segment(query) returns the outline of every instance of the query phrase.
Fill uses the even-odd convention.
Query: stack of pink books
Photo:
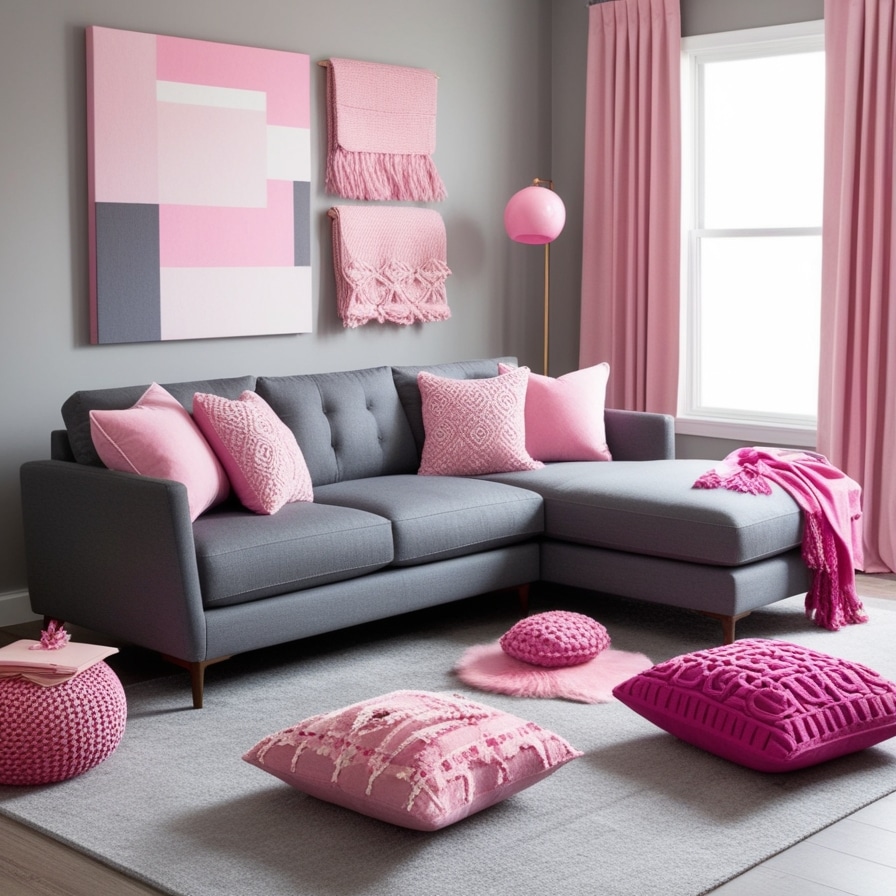
[[[41,641],[22,639],[0,649],[0,678],[20,676],[42,686],[53,686],[65,682],[109,656],[118,652],[118,648],[100,645],[69,642],[55,649],[41,649]]]

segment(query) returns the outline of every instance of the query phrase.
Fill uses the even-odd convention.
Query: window
[[[815,441],[819,352],[824,123],[824,81],[823,22],[814,22],[683,39],[683,290],[682,363],[678,431],[750,441],[806,445]]]

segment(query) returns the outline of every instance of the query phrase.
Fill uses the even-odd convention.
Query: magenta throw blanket
[[[339,206],[331,209],[334,265],[337,290],[338,313],[346,327],[355,327],[372,321],[401,324],[444,320],[450,317],[444,282],[450,273],[446,260],[446,233],[442,217],[435,210],[397,206]]]
[[[436,201],[445,199],[445,189],[431,156],[435,149],[436,137],[437,76],[427,70],[336,58],[329,61],[327,83],[328,153],[326,171],[326,187],[330,193],[351,199],[370,200]]]
[[[704,474],[694,484],[695,488],[721,488],[758,495],[771,494],[770,483],[776,483],[787,491],[801,507],[805,521],[802,548],[803,559],[813,572],[812,586],[806,597],[806,614],[824,628],[836,630],[844,625],[868,621],[855,588],[855,570],[863,567],[861,500],[861,487],[818,453],[774,448],[743,448],[730,453],[720,465]]]

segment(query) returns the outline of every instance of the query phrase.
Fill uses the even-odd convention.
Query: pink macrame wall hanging
[[[339,206],[328,211],[332,221],[334,267],[337,290],[338,313],[346,327],[356,327],[372,321],[401,324],[444,320],[451,317],[446,298],[445,281],[450,272],[446,260],[446,234],[443,220],[435,210],[397,206]]]
[[[336,58],[328,62],[327,95],[328,149],[325,186],[331,194],[361,200],[441,201],[446,197],[445,188],[431,156],[435,149],[436,135],[437,76],[428,70]]]

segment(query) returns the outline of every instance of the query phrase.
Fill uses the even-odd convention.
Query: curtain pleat
[[[611,370],[607,399],[608,406],[675,414],[677,405],[679,339],[681,156],[680,92],[680,12],[678,0],[617,0],[590,5],[587,74],[580,365],[584,367],[608,360]]]
[[[894,20],[894,0],[827,0],[825,7],[826,59],[826,125],[821,337],[821,366],[819,382],[818,450],[863,487],[865,572],[896,571],[896,306],[896,283],[894,214],[896,210],[894,144],[896,125],[896,24]]]

